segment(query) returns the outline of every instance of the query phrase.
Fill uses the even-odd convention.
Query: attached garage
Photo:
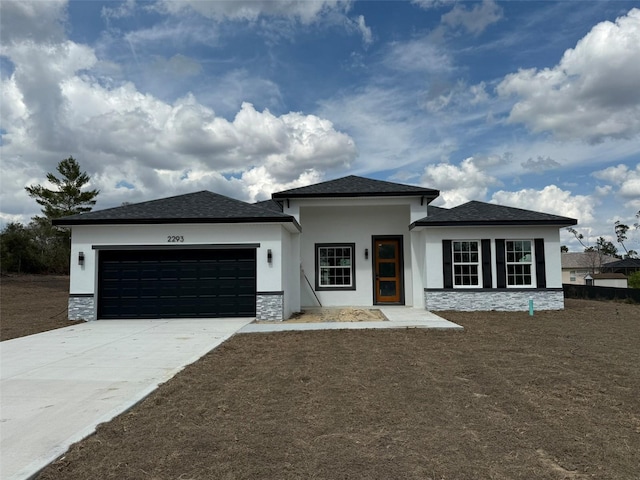
[[[214,193],[205,191],[85,213],[55,220],[53,225],[71,228],[71,271],[68,314],[70,319],[145,319],[254,317],[261,320],[282,320],[300,309],[299,262],[291,260],[298,258],[301,227],[294,217],[282,213],[277,205],[250,204]]]
[[[232,249],[163,249],[141,250],[100,250],[98,256],[98,310],[97,315],[99,319],[131,318],[187,318],[252,317],[256,315],[256,250],[244,248]]]

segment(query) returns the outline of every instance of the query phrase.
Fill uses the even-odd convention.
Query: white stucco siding
[[[424,308],[424,298],[423,291],[426,280],[426,253],[425,242],[426,234],[424,230],[422,231],[414,231],[410,232],[412,274],[413,300],[413,306],[416,308]]]
[[[110,225],[76,226],[72,227],[71,269],[70,274],[70,294],[94,294],[97,287],[96,251],[93,246],[131,246],[142,245],[161,246],[169,248],[178,248],[189,245],[208,244],[261,244],[256,253],[257,277],[257,291],[280,291],[284,289],[282,261],[284,260],[282,251],[283,237],[292,235],[279,224],[169,224],[165,225]],[[84,265],[78,265],[78,253],[83,251],[85,259]],[[183,242],[169,242],[169,236],[177,236],[183,238]],[[274,261],[270,265],[267,260],[267,252],[271,248]],[[286,261],[290,261],[287,252]]]
[[[561,257],[559,231],[559,227],[511,227],[444,227],[424,229],[426,258],[425,288],[444,288],[443,269],[442,240],[474,240],[491,239],[491,253],[494,266],[496,255],[495,239],[519,240],[533,240],[541,237],[544,241],[546,288],[562,288]],[[497,284],[496,269],[492,267],[492,287],[495,288]]]
[[[282,248],[281,250],[282,260],[279,264],[282,271],[282,288],[284,292],[284,319],[290,317],[292,313],[299,312],[301,308],[300,303],[300,235],[291,233],[282,228]]]
[[[302,268],[314,289],[316,281],[316,244],[329,243],[355,244],[354,258],[355,262],[355,290],[323,290],[315,292],[323,306],[372,306],[374,301],[373,288],[373,257],[372,236],[403,236],[404,298],[405,304],[413,305],[413,292],[411,242],[408,229],[410,214],[410,207],[407,200],[402,204],[379,205],[355,199],[356,205],[338,205],[308,206],[304,204],[299,207],[300,219],[303,229],[301,236],[301,254]],[[303,306],[318,306],[313,293],[302,277],[303,287],[301,298]],[[365,260],[365,248],[369,253],[369,258]]]

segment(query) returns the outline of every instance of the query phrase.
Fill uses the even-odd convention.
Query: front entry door
[[[375,291],[374,295],[376,304],[381,303],[400,303],[402,296],[402,260],[400,239],[396,238],[374,238],[374,270],[375,276],[374,287]]]

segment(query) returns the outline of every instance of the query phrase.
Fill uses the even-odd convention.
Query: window
[[[506,250],[507,286],[533,286],[533,264],[532,241],[528,240],[508,240],[505,242]]]
[[[479,268],[480,263],[479,248],[479,241],[452,241],[453,257],[453,274],[454,286],[459,287],[476,287],[480,285]]]
[[[330,289],[334,290],[345,289],[355,289],[354,244],[316,244],[316,271],[317,275],[316,282],[316,289]]]

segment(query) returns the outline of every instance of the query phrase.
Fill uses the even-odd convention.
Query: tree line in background
[[[90,179],[86,172],[82,172],[79,163],[72,157],[60,161],[56,169],[59,175],[48,173],[46,178],[55,188],[51,189],[41,185],[33,185],[25,187],[26,192],[42,207],[42,216],[35,216],[27,226],[17,222],[8,223],[0,233],[0,266],[3,273],[69,274],[70,262],[70,230],[51,225],[53,219],[90,211],[95,204],[99,190],[81,190],[89,183]]]

